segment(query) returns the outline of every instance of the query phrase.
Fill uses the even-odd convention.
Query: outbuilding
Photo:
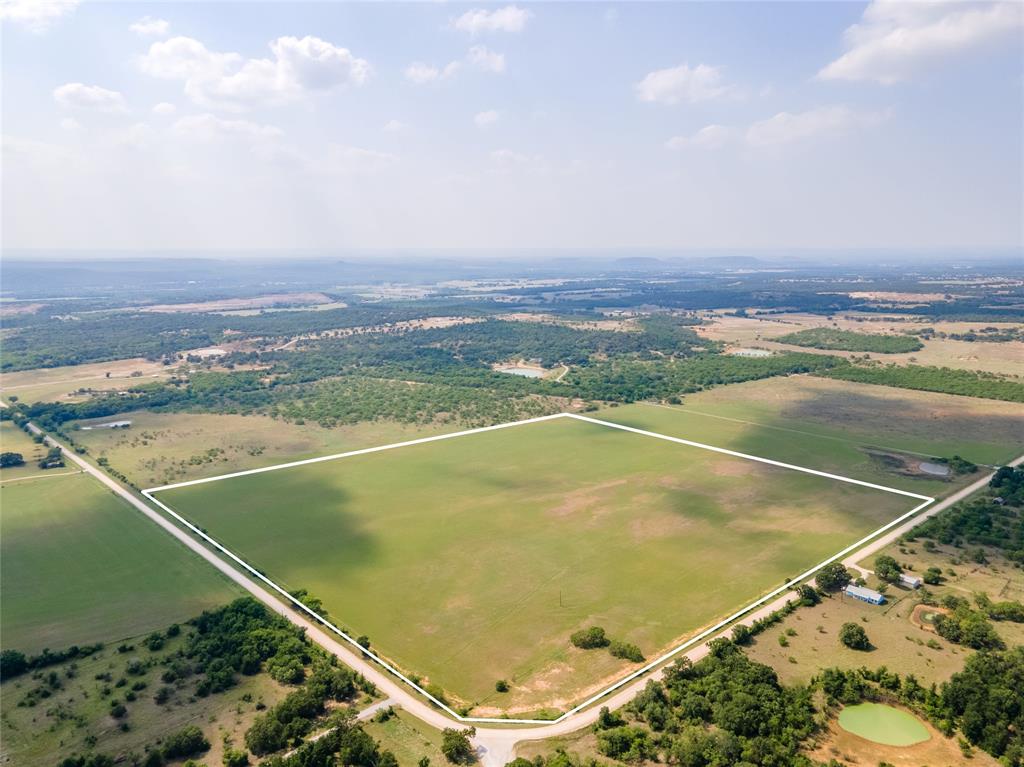
[[[921,577],[909,575],[906,573],[901,573],[899,576],[899,584],[912,589],[917,589],[924,583]]]
[[[885,598],[880,592],[864,587],[851,584],[846,586],[844,591],[845,595],[852,597],[871,604],[880,605],[885,602]]]

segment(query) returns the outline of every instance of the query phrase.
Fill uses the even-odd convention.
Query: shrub
[[[164,743],[163,750],[164,756],[170,760],[192,757],[209,750],[210,744],[199,728],[193,724],[167,737]]]
[[[611,640],[609,648],[609,653],[615,657],[625,659],[635,663],[643,662],[645,659],[643,654],[639,647],[634,644],[617,640]]]
[[[504,693],[509,691],[509,686],[506,680],[502,679],[503,680],[498,680],[495,684],[495,688],[496,692],[500,693]]]
[[[582,649],[594,649],[608,646],[610,643],[603,628],[597,626],[593,626],[573,633],[570,638],[571,643],[576,647]]]

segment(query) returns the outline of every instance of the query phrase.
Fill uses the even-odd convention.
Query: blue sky
[[[6,247],[151,249],[226,248],[527,248],[531,247],[798,248],[1001,248],[1022,246],[1022,39],[1024,8],[1020,3],[519,3],[515,4],[135,3],[3,0],[3,243]]]

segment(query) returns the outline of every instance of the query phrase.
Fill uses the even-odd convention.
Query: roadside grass
[[[297,424],[276,420],[268,416],[172,413],[156,413],[141,411],[118,415],[115,420],[132,420],[132,426],[125,429],[76,430],[73,434],[75,441],[85,445],[94,458],[104,458],[141,488],[205,477],[371,446],[412,439],[447,430],[452,427],[429,428],[386,421],[367,422],[327,429],[311,423]],[[81,422],[85,425],[112,420],[107,418]]]
[[[179,683],[164,706],[156,703],[153,695],[166,684],[160,678],[163,666],[155,665],[140,675],[126,674],[126,664],[135,658],[143,662],[162,659],[178,651],[185,643],[186,627],[178,638],[169,639],[161,650],[152,653],[144,645],[145,634],[123,641],[134,649],[121,654],[112,642],[89,658],[55,665],[34,674],[27,674],[0,685],[4,703],[0,723],[5,759],[21,767],[53,767],[62,756],[93,751],[116,757],[144,754],[144,748],[189,725],[198,725],[212,745],[199,761],[209,765],[221,764],[226,736],[235,748],[244,748],[243,735],[258,714],[257,705],[272,706],[287,694],[290,688],[274,682],[267,673],[237,676],[237,685],[223,693],[202,697],[192,695],[193,681]],[[50,695],[33,706],[21,705],[36,689],[49,689]],[[129,712],[120,720],[109,715],[112,698],[124,704]],[[133,693],[137,698],[130,702],[125,696],[137,682],[145,682],[145,688]],[[55,671],[61,687],[54,691],[44,679]],[[95,678],[110,673],[110,681]],[[127,681],[122,687],[115,686],[121,678]]]
[[[567,639],[573,631],[597,623],[612,637],[637,644],[648,658],[747,603],[910,509],[913,499],[573,420],[558,420],[165,491],[157,497],[285,587],[305,590],[321,600],[338,625],[369,636],[375,647],[407,671],[443,688],[453,703],[474,706],[476,715],[564,708],[634,667],[603,652],[574,649]],[[511,692],[495,693],[497,679],[509,679]]]
[[[13,452],[21,454],[25,462],[23,466],[9,467],[0,469],[0,482],[42,474],[49,472],[58,473],[66,470],[58,468],[49,470],[40,470],[37,463],[46,453],[46,448],[42,445],[34,442],[32,438],[11,421],[0,421],[0,452]]]
[[[381,750],[389,750],[396,756],[399,765],[413,767],[424,756],[430,759],[431,764],[441,766],[449,763],[441,751],[442,732],[427,725],[406,712],[396,708],[393,716],[383,723],[370,720],[361,724],[362,728],[372,737],[380,743]]]
[[[685,396],[682,404],[665,407],[641,403],[602,410],[597,414],[600,418],[906,490],[941,497],[974,480],[975,474],[939,480],[922,475],[908,476],[871,456],[868,449],[898,454],[911,464],[928,456],[951,457],[958,454],[979,464],[999,464],[1024,453],[1024,416],[1018,404],[800,376],[794,376],[728,385]]]
[[[163,627],[194,616],[207,608],[226,603],[241,593],[228,580],[86,474],[17,481],[0,487],[0,504],[3,508],[0,565],[4,593],[0,608],[4,647],[34,654],[47,647],[54,649],[114,640]]]

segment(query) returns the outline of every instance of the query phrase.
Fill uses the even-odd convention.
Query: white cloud
[[[417,85],[422,85],[450,79],[459,72],[464,62],[455,60],[450,62],[442,68],[435,65],[417,61],[406,67],[403,73],[406,80]],[[469,49],[464,61],[474,68],[487,72],[502,73],[505,69],[505,59],[503,54],[493,52],[484,46],[478,45]]]
[[[145,16],[129,26],[130,30],[143,37],[163,37],[168,33],[170,25],[169,22],[163,19],[156,19],[149,16]]]
[[[0,21],[7,21],[20,24],[35,32],[43,32],[59,18],[73,11],[78,6],[78,0],[0,0]]]
[[[166,116],[176,113],[176,108],[174,104],[167,102],[162,102],[157,104],[151,109],[154,114]]]
[[[347,85],[360,86],[366,81],[371,68],[366,60],[354,57],[350,51],[315,37],[308,36],[303,38],[280,37],[270,43],[273,59],[246,59],[234,52],[221,53],[208,50],[200,41],[185,37],[176,37],[153,44],[140,62],[142,70],[155,77],[184,80],[186,96],[202,106],[241,109],[255,105],[276,105],[294,101],[312,91],[322,91]]]
[[[385,132],[395,133],[404,131],[408,129],[408,125],[396,119],[391,119],[382,127]]]
[[[411,82],[417,84],[423,84],[435,81],[440,77],[441,72],[437,67],[420,62],[414,62],[404,69],[404,77]]]
[[[1024,5],[1017,2],[973,3],[946,3],[904,2],[900,0],[874,0],[864,11],[861,23],[849,27],[844,34],[847,52],[820,70],[817,78],[828,80],[874,81],[890,84],[907,79],[927,64],[963,51],[978,48],[1020,35],[1024,25]]]
[[[466,12],[453,21],[453,26],[457,29],[475,36],[481,33],[501,31],[517,33],[523,30],[527,22],[534,15],[531,11],[512,5],[491,11],[483,9],[473,9]]]
[[[705,148],[717,148],[723,146],[736,138],[738,133],[734,128],[716,124],[711,124],[701,129],[692,136],[674,136],[666,142],[666,147],[673,150],[678,150],[693,146]]]
[[[745,141],[752,146],[762,146],[780,144],[824,136],[834,136],[841,135],[857,127],[871,127],[887,119],[889,113],[869,112],[858,112],[844,106],[827,106],[813,109],[799,113],[781,112],[768,119],[753,123],[745,132]]]
[[[207,113],[182,117],[175,122],[171,130],[177,136],[203,142],[209,142],[232,137],[260,140],[280,138],[283,134],[280,128],[270,125],[262,125],[246,120],[231,120],[223,119]]]
[[[494,110],[488,110],[477,113],[474,117],[474,123],[479,127],[485,127],[498,122],[500,116],[498,112]]]
[[[68,117],[61,120],[60,123],[60,127],[64,130],[70,132],[75,132],[80,130],[82,126],[78,121],[73,118]]]
[[[647,74],[635,87],[637,98],[641,101],[672,105],[683,101],[693,103],[719,98],[729,93],[733,89],[722,82],[721,68],[702,64],[692,68],[685,64],[675,67],[653,71]]]
[[[68,83],[57,88],[53,92],[54,99],[59,106],[68,109],[87,109],[105,112],[122,112],[127,111],[124,99],[121,93],[103,88],[95,85],[90,86],[82,83]]]
[[[497,73],[501,73],[505,71],[505,61],[504,54],[493,52],[481,45],[471,47],[467,55],[467,61],[473,66],[481,70]]]
[[[395,165],[399,159],[396,155],[371,149],[335,144],[330,144],[327,149],[326,156],[322,163],[318,163],[315,169],[332,173],[344,174],[361,173],[371,173],[387,169]]]
[[[879,124],[889,117],[889,112],[856,111],[844,105],[821,107],[797,113],[781,112],[769,118],[755,122],[744,129],[716,124],[706,126],[691,136],[676,136],[669,139],[665,145],[669,150],[680,150],[691,148],[716,149],[735,143],[757,148],[818,138],[837,137],[859,128],[871,127]]]

